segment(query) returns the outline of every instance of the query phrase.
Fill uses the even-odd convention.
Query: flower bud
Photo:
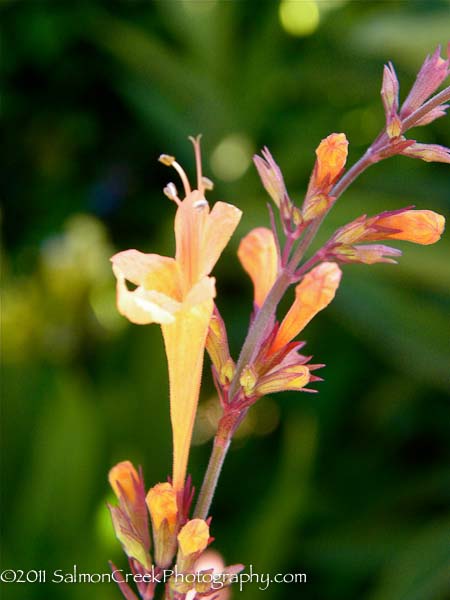
[[[112,468],[109,473],[109,481],[119,501],[119,506],[109,506],[110,511],[116,536],[121,543],[127,556],[138,560],[144,567],[149,568],[151,563],[149,555],[150,545],[147,510],[145,504],[145,489],[142,476],[138,473],[130,461],[123,461]]]
[[[216,306],[210,321],[208,333],[206,341],[206,348],[212,363],[218,374],[221,385],[226,385],[230,383],[234,375],[234,362],[230,356],[227,336],[225,324]]]
[[[316,194],[310,197],[307,196],[303,205],[302,211],[303,221],[309,221],[321,216],[327,211],[331,201],[331,197],[324,194]]]
[[[300,391],[304,386],[308,384],[310,380],[310,372],[307,366],[302,364],[288,366],[275,369],[264,376],[258,381],[255,391],[258,396],[262,396],[283,391]]]
[[[332,262],[324,262],[316,267],[306,274],[301,282],[296,288],[296,297],[294,302],[287,314],[283,320],[271,346],[270,352],[274,353],[291,341],[309,322],[316,314],[327,306],[333,299],[341,279],[342,273],[337,264]]]
[[[450,149],[436,144],[428,144],[414,143],[402,151],[401,154],[414,158],[418,158],[427,162],[437,162],[450,163]]]
[[[436,50],[433,55],[427,56],[418,74],[415,82],[410,92],[402,106],[400,114],[403,119],[419,108],[437,89],[449,74],[449,59],[443,60],[440,55],[441,50],[440,45]]]
[[[392,63],[387,63],[389,64],[384,66],[383,78],[381,94],[387,120],[392,115],[397,113],[399,105],[398,94],[399,96],[399,83]]]
[[[136,502],[136,486],[139,481],[139,476],[133,464],[129,461],[122,461],[109,470],[108,478],[111,486],[116,496],[120,500],[122,496],[131,506]]]
[[[437,242],[440,238],[445,226],[445,218],[441,215],[429,210],[405,210],[382,214],[370,220],[370,228],[367,234],[360,241],[365,241],[389,239],[396,239],[408,241],[419,244],[428,245]]]
[[[361,263],[365,264],[386,263],[398,263],[393,257],[399,257],[402,253],[400,250],[383,245],[375,244],[369,244],[367,245],[360,245],[350,246],[342,245],[333,249],[332,254],[333,258],[345,263]]]
[[[178,516],[178,511],[176,493],[171,484],[167,482],[157,484],[149,490],[146,499],[147,506],[151,517],[155,552],[155,561],[157,565],[163,568],[168,567],[171,563],[176,550],[176,528]]]
[[[253,160],[264,187],[278,208],[280,208],[283,198],[288,197],[284,179],[280,169],[273,158],[269,150],[265,147],[262,151],[262,157],[255,155]]]
[[[343,171],[346,162],[348,150],[348,142],[344,133],[333,133],[321,141],[316,151],[317,159],[308,189],[308,196],[311,192],[318,191],[328,193],[334,183]]]
[[[250,397],[254,393],[255,387],[257,380],[257,376],[255,370],[251,366],[247,365],[242,371],[239,382],[246,396]]]
[[[198,558],[208,545],[210,537],[208,524],[203,519],[194,519],[189,521],[183,526],[178,535],[178,544],[177,567],[180,573],[191,569]]]

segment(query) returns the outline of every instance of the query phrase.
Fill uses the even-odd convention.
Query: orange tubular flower
[[[185,199],[179,200],[174,184],[167,185],[165,192],[178,206],[175,219],[176,259],[150,254],[144,254],[135,250],[121,252],[112,257],[113,269],[117,279],[117,303],[119,311],[134,324],[145,324],[155,322],[161,324],[168,362],[170,389],[170,407],[174,449],[173,466],[173,485],[176,492],[180,492],[184,486],[192,430],[198,401],[205,343],[215,295],[215,279],[208,276],[241,219],[241,211],[232,205],[217,201],[211,211],[204,195],[205,190],[210,187],[210,182],[202,177],[199,139],[194,139],[197,169],[198,189],[192,190],[185,174],[174,158],[165,155],[160,158],[161,162],[174,167],[180,175],[184,186]],[[132,292],[127,288],[126,280],[137,286]]]
[[[310,271],[296,287],[296,297],[293,304],[283,320],[270,348],[270,352],[274,353],[290,342],[293,338],[297,336],[300,332],[316,314],[325,308],[333,299],[340,282],[342,273],[340,269],[336,263],[328,262],[324,262]]]
[[[348,142],[344,133],[333,133],[321,141],[316,151],[317,158],[309,186],[307,195],[309,196],[311,192],[322,191],[324,194],[329,192],[333,184],[338,178],[344,169],[348,152]]]
[[[437,242],[440,238],[445,226],[445,218],[441,215],[429,210],[407,210],[396,214],[379,215],[374,223],[377,228],[381,228],[392,231],[376,232],[370,233],[364,236],[365,241],[385,239],[396,239],[408,241],[423,245],[428,245]]]
[[[248,274],[252,280],[254,287],[254,302],[257,307],[260,308],[276,279],[279,268],[279,258],[274,236],[271,230],[263,227],[259,227],[254,229],[242,239],[238,251],[238,257],[244,269]]]

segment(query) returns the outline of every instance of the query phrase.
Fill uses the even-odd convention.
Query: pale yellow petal
[[[202,251],[202,259],[203,263],[200,271],[201,275],[207,275],[211,272],[234,232],[239,222],[243,212],[233,205],[222,202],[216,202],[206,220]]]
[[[138,286],[141,286],[148,290],[152,290],[160,292],[177,300],[180,300],[180,292],[178,267],[175,259],[155,254],[146,254],[132,249],[118,253],[111,258],[113,265],[113,269],[116,276],[119,272],[125,279]]]
[[[177,314],[173,324],[162,324],[162,329],[168,363],[170,390],[170,411],[173,436],[174,455],[173,460],[173,487],[178,492],[183,488],[185,479],[193,426],[198,402],[205,344],[210,320],[213,309],[213,300],[211,298],[202,303],[191,306],[184,306]]]
[[[178,208],[175,220],[176,252],[176,260],[179,265],[182,281],[182,286],[184,294],[194,285],[205,276],[209,275],[223,250],[231,237],[241,217],[241,211],[232,205],[217,201],[210,213],[208,203],[197,189],[190,194],[186,197]]]
[[[123,277],[120,272],[116,273],[117,281],[117,306],[120,313],[133,323],[142,325],[153,323],[172,323],[174,320],[174,314],[180,309],[180,303],[165,295],[158,292],[145,290],[143,287],[139,287],[132,291],[128,290],[124,277]]]

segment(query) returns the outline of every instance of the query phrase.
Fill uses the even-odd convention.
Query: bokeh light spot
[[[310,35],[315,32],[319,25],[320,19],[318,4],[315,0],[282,0],[279,7],[279,16],[280,22],[285,31],[291,35],[298,37]]]
[[[212,154],[211,159],[211,168],[215,176],[224,181],[230,182],[239,179],[246,171],[250,165],[253,152],[253,145],[246,134],[236,133],[226,137],[217,145]]]

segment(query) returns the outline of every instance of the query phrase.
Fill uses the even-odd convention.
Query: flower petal
[[[243,212],[233,205],[219,201],[215,203],[210,213],[207,218],[204,234],[202,253],[202,257],[203,263],[199,273],[203,276],[207,275],[211,272],[234,232],[239,222]]]
[[[342,273],[337,264],[332,262],[324,262],[305,275],[302,281],[296,288],[296,297],[294,302],[281,324],[271,347],[272,353],[278,350],[284,346],[300,333],[300,332],[318,312],[325,308],[333,299],[340,282]]]
[[[162,329],[168,362],[170,389],[170,409],[173,437],[174,452],[173,461],[173,487],[178,492],[182,490],[184,485],[193,426],[198,402],[205,344],[210,320],[213,309],[213,299],[210,298],[200,304],[189,305],[183,304],[174,321],[170,324],[163,324]]]
[[[149,291],[140,286],[133,291],[128,290],[125,279],[120,272],[116,272],[117,282],[117,306],[120,313],[132,322],[136,324],[165,323],[172,323],[174,320],[174,315],[180,308],[180,303],[161,293],[154,291]]]
[[[113,266],[113,270],[117,277],[120,275],[135,285],[144,287],[145,289],[160,292],[177,300],[180,300],[179,279],[178,266],[174,259],[156,254],[146,254],[136,250],[132,249],[115,254],[111,259]]]
[[[253,230],[242,239],[238,249],[238,257],[244,269],[249,275],[252,280],[254,287],[254,302],[259,307],[262,305],[269,291],[275,282],[279,268],[278,253],[273,233],[269,228],[260,227]]]
[[[364,240],[398,239],[413,242],[418,244],[427,245],[437,242],[440,238],[445,226],[445,218],[439,214],[429,210],[408,210],[383,217],[379,217],[376,221],[376,226],[394,230],[392,233],[386,233],[376,232],[364,237]]]
[[[220,255],[231,237],[241,217],[241,211],[232,205],[217,201],[210,213],[208,204],[199,191],[195,190],[186,197],[178,208],[175,220],[176,256],[182,278],[182,288],[184,294],[203,277],[211,272]]]

